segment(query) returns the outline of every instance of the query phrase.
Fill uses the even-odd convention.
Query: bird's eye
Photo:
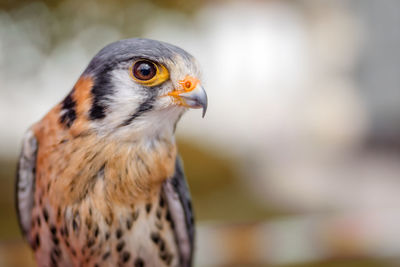
[[[131,75],[133,79],[137,82],[146,86],[154,86],[160,84],[169,78],[169,73],[167,69],[161,64],[155,63],[148,60],[143,59],[134,62],[130,69]]]
[[[156,75],[157,71],[155,64],[149,61],[139,61],[135,63],[133,67],[133,73],[134,77],[142,81],[147,81],[151,79]]]

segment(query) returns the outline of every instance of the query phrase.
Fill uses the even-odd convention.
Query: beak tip
[[[205,117],[207,111],[208,103],[207,95],[205,95],[205,100],[201,101],[201,105],[203,108],[203,113],[201,117],[204,118],[204,115]]]
[[[195,89],[189,92],[179,93],[179,98],[184,102],[183,106],[190,108],[202,108],[202,116],[204,119],[207,110],[208,102],[208,98],[206,93],[202,86],[197,86]]]
[[[208,104],[208,100],[206,95],[205,101],[203,101],[202,106],[202,118],[204,118],[207,110]]]

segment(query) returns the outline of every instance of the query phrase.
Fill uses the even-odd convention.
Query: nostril
[[[199,81],[198,79],[190,76],[186,76],[184,79],[179,81],[180,86],[182,91],[185,92],[189,92],[193,90],[198,85]]]

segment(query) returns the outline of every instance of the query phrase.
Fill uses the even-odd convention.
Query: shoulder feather
[[[27,238],[27,233],[29,232],[31,224],[31,213],[34,201],[35,178],[36,164],[36,158],[38,146],[38,143],[32,130],[30,128],[25,134],[23,139],[22,150],[19,158],[17,170],[17,174],[16,185],[15,189],[16,199],[16,204],[18,219],[20,226],[25,237]]]
[[[164,193],[167,200],[169,212],[171,213],[171,217],[175,225],[175,234],[177,238],[178,244],[180,250],[182,265],[186,267],[192,265],[193,257],[194,237],[194,219],[191,202],[191,198],[184,174],[181,159],[177,157],[175,168],[175,173],[173,177],[166,180],[163,186]]]

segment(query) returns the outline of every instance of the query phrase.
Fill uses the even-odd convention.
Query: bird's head
[[[149,136],[159,134],[163,132],[173,132],[176,124],[182,114],[189,108],[203,108],[203,117],[207,108],[207,96],[201,84],[199,67],[194,57],[178,47],[162,42],[146,39],[127,39],[110,44],[101,50],[92,60],[71,93],[64,101],[61,111],[61,120],[64,115],[64,121],[69,122],[69,107],[76,105],[75,117],[84,116],[89,124],[91,129],[104,136],[111,136],[128,139],[143,135]]]

